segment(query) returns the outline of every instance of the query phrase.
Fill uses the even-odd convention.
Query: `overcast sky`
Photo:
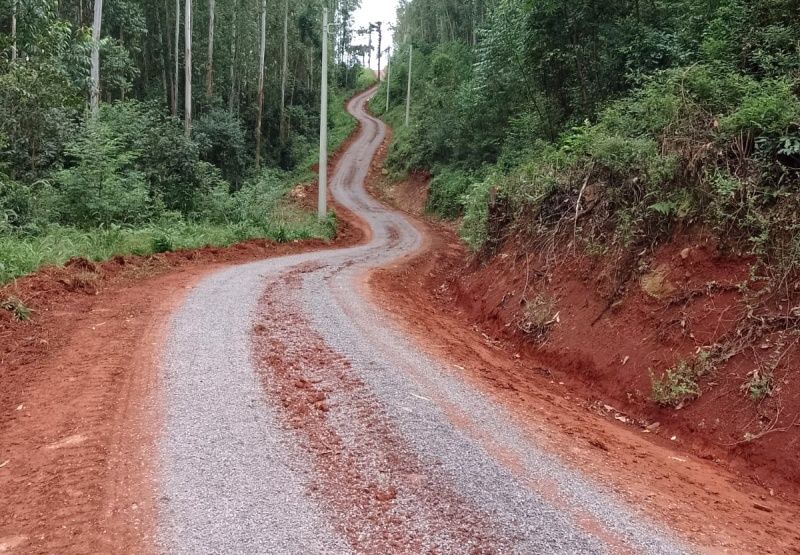
[[[354,29],[365,27],[370,23],[379,21],[383,22],[383,30],[382,49],[393,44],[393,35],[390,26],[395,24],[396,18],[397,0],[362,0],[362,6],[354,15]],[[369,41],[367,36],[359,36],[355,35],[353,41],[354,44],[365,44]],[[372,62],[372,67],[377,69],[377,64],[376,51],[373,51]],[[377,35],[373,35],[373,47],[377,50]],[[382,62],[385,63],[385,56]]]

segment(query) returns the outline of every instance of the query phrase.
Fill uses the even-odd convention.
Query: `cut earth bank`
[[[719,537],[728,537],[727,549],[734,551],[800,553],[800,468],[795,460],[800,438],[800,381],[792,381],[792,370],[798,361],[797,336],[787,329],[761,335],[755,349],[742,352],[704,378],[702,396],[677,407],[661,407],[651,399],[651,371],[657,374],[722,337],[736,337],[742,316],[736,312],[738,284],[748,277],[749,261],[718,257],[709,239],[681,237],[658,251],[649,271],[616,292],[620,269],[611,261],[575,255],[569,248],[549,252],[550,260],[510,238],[491,255],[470,255],[459,241],[454,226],[424,216],[429,176],[417,173],[396,184],[382,167],[390,139],[386,141],[373,165],[368,184],[374,195],[415,217],[416,224],[427,231],[428,243],[423,254],[372,274],[368,284],[375,301],[397,316],[398,323],[436,355],[453,362],[474,385],[507,406],[534,437],[588,473],[597,476],[638,505],[686,533],[699,545],[718,545]],[[752,369],[776,359],[776,386],[769,396],[754,403],[744,386],[753,376]],[[532,299],[545,299],[541,315],[530,309]],[[542,270],[554,258],[561,261],[551,273]]]

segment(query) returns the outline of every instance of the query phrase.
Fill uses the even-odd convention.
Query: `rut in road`
[[[372,230],[369,243],[348,249],[302,254],[234,267],[209,276],[194,289],[174,317],[163,357],[164,424],[159,446],[159,548],[168,553],[681,553],[690,551],[680,540],[541,449],[497,406],[460,380],[457,370],[426,355],[390,323],[368,299],[364,287],[366,273],[419,251],[425,239],[408,219],[371,198],[363,189],[370,163],[385,135],[385,125],[365,112],[371,91],[353,99],[348,108],[362,123],[362,130],[340,161],[330,186],[337,202],[363,218]]]

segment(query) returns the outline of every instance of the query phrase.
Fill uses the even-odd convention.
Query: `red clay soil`
[[[679,411],[659,409],[647,399],[649,383],[648,367],[663,369],[708,340],[713,332],[720,334],[734,319],[729,309],[734,293],[724,293],[667,308],[638,289],[591,326],[607,304],[596,290],[608,277],[580,259],[565,265],[546,290],[555,296],[560,322],[541,347],[517,329],[519,301],[523,296],[525,277],[537,271],[535,266],[510,248],[482,267],[470,261],[454,233],[435,222],[416,220],[428,233],[429,242],[422,254],[370,275],[369,284],[375,301],[397,316],[397,322],[433,354],[451,361],[463,377],[507,407],[535,442],[550,448],[664,522],[682,531],[688,538],[712,552],[800,553],[800,534],[796,472],[794,433],[766,436],[748,448],[714,445],[714,433],[735,427],[733,411],[721,409],[727,403],[746,406],[749,401],[738,392],[738,376],[732,377],[725,401],[706,395]],[[688,255],[680,242],[662,250],[654,266],[671,263],[662,284],[679,283],[684,290],[715,279],[722,285],[746,278],[746,263],[707,259],[707,246],[691,245]],[[377,164],[370,177],[370,188],[388,199],[420,199],[420,176],[411,182],[388,187]],[[416,214],[424,203],[408,204]],[[687,323],[673,322],[679,313]],[[719,421],[710,415],[720,409]],[[660,423],[648,430],[642,425]]]
[[[189,250],[146,257],[122,256],[98,265],[78,258],[61,267],[49,267],[0,288],[0,300],[15,296],[33,311],[30,321],[17,321],[6,309],[0,312],[0,552],[53,554],[154,552],[153,533],[154,502],[149,461],[153,460],[153,442],[158,425],[156,361],[170,313],[202,276],[226,265],[315,250],[353,245],[365,240],[365,225],[347,210],[337,209],[340,225],[336,241],[313,240],[281,244],[256,239],[229,247]],[[314,183],[303,197],[316,199]],[[331,172],[339,158],[338,154],[330,162]]]
[[[293,434],[297,446],[306,452],[313,477],[309,490],[326,510],[332,523],[357,553],[424,553],[418,526],[420,521],[425,521],[426,533],[452,537],[472,553],[490,553],[499,543],[480,515],[471,510],[455,493],[443,487],[431,488],[425,466],[405,448],[368,387],[349,370],[351,364],[329,348],[298,311],[284,298],[287,288],[297,288],[304,266],[281,278],[280,286],[268,286],[259,304],[259,317],[254,329],[254,359],[260,363],[262,380],[267,394],[273,397],[287,429]],[[350,400],[347,407],[348,415],[359,414],[359,420],[343,439],[330,417],[329,394],[339,397],[345,393]],[[415,514],[399,511],[392,501],[398,497],[415,499]]]

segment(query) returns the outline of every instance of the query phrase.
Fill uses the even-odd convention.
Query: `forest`
[[[246,239],[266,237],[281,241],[333,234],[335,221],[321,222],[282,200],[295,183],[311,180],[319,136],[322,3],[315,0],[180,0],[118,0],[111,2],[74,0],[3,0],[0,21],[0,283],[47,264],[59,263],[78,255],[100,260],[115,254],[146,254],[186,247],[225,245]],[[361,49],[352,44],[352,17],[359,0],[331,1],[330,147],[340,144],[356,123],[343,109],[344,98],[374,78],[359,65]]]
[[[556,0],[409,0],[401,2],[391,80],[373,102],[373,109],[395,124],[397,131],[388,162],[395,175],[420,170],[434,175],[427,210],[443,218],[462,218],[461,236],[475,251],[490,251],[508,237],[521,235],[540,246],[565,233],[592,254],[643,253],[680,230],[701,228],[719,238],[723,252],[758,256],[776,284],[796,274],[800,260],[800,236],[797,232],[800,158],[800,3],[793,0],[577,0],[569,3]],[[413,48],[413,90],[409,125],[404,125],[409,50]]]

